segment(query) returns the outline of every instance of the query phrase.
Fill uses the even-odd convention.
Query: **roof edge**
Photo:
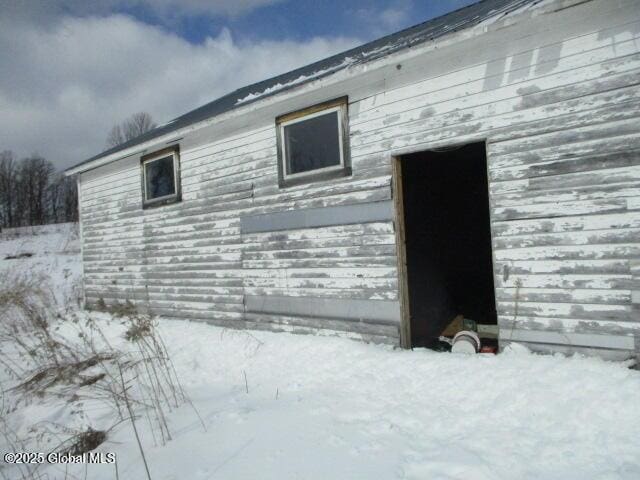
[[[281,89],[274,94],[262,96],[222,113],[212,115],[161,135],[114,152],[86,160],[64,170],[64,175],[69,176],[95,169],[110,163],[143,153],[161,144],[173,141],[193,131],[243,115],[294,96],[296,91],[301,87],[316,82],[320,83],[318,88],[340,82],[362,73],[366,64],[366,71],[376,70],[396,61],[400,58],[411,58],[444,46],[448,46],[493,31],[516,24],[525,19],[590,1],[592,0],[525,0],[522,4],[518,5],[508,14],[489,23],[485,22],[496,17],[489,17],[484,21],[468,27],[450,31],[440,37],[429,39],[366,62],[358,63],[346,68],[334,70],[327,73]],[[356,47],[327,58],[332,59],[340,57],[360,47]],[[296,69],[266,80],[274,80],[300,70]],[[238,96],[242,89],[238,89],[220,98]],[[171,124],[183,116],[179,116],[163,125]],[[392,34],[368,43],[373,43],[394,35]],[[310,67],[324,60],[321,60],[300,68]],[[242,88],[250,88],[262,82],[259,82]],[[457,12],[470,7],[468,6],[451,12]],[[412,29],[428,21],[401,31]]]

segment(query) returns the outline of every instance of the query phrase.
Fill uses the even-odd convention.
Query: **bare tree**
[[[54,167],[48,160],[36,155],[17,161],[13,153],[8,150],[0,153],[0,227],[11,227],[40,224],[78,221],[78,197],[76,177],[66,177],[59,173],[54,175]]]
[[[47,193],[50,179],[54,171],[54,166],[50,162],[39,156],[35,155],[20,161],[19,176],[17,184],[19,195],[15,196],[19,204],[20,211],[24,213],[23,222],[29,225],[41,225],[46,223],[47,217]]]
[[[107,137],[107,148],[111,148],[137,137],[148,131],[153,129],[157,126],[148,112],[139,112],[134,114],[128,119],[112,127]]]
[[[63,205],[65,222],[75,222],[79,221],[79,206],[77,176],[66,176],[63,183],[64,200]]]
[[[77,182],[75,176],[67,177],[62,174],[56,174],[53,178],[47,190],[47,206],[48,212],[47,219],[48,223],[74,222],[78,221],[78,203]]]
[[[0,225],[7,227],[11,227],[16,226],[17,222],[15,212],[16,206],[15,197],[16,193],[17,167],[13,152],[9,151],[2,151],[0,155]]]
[[[54,176],[47,189],[47,195],[48,221],[51,223],[58,223],[64,221],[62,218],[62,206],[63,200],[62,181],[64,180],[64,176],[58,173]]]
[[[106,148],[112,148],[121,144],[125,142],[121,124],[116,124],[118,125],[113,126],[109,133],[107,137],[106,144]]]

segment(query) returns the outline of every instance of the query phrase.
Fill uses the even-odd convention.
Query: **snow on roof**
[[[75,170],[80,166],[128,149],[221,114],[327,76],[354,65],[367,63],[385,56],[441,37],[447,34],[469,28],[486,22],[491,23],[516,10],[526,9],[549,0],[483,0],[476,3],[344,52],[272,78],[239,89],[161,125],[135,138],[83,161],[68,169],[67,171]]]

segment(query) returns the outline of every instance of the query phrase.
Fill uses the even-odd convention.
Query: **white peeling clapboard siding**
[[[496,292],[502,334],[511,329],[580,332],[598,335],[638,335],[640,320],[637,261],[640,256],[640,133],[640,11],[630,2],[593,2],[556,13],[554,24],[566,37],[547,39],[534,33],[526,41],[510,43],[511,54],[505,59],[495,58],[482,43],[469,49],[478,65],[449,72],[438,72],[411,85],[389,88],[361,106],[351,126],[358,136],[351,144],[355,163],[361,158],[406,151],[487,138]],[[582,29],[592,21],[584,18],[593,13],[609,22],[589,32]],[[575,31],[560,26],[575,25]],[[634,345],[626,341],[612,344]]]
[[[272,322],[273,315],[245,314],[244,296],[251,295],[392,301],[397,299],[397,274],[395,266],[395,237],[391,222],[329,226],[324,228],[240,235],[240,220],[242,216],[298,209],[364,203],[391,199],[389,172],[361,179],[345,179],[282,190],[278,189],[275,153],[275,127],[263,127],[242,136],[181,153],[182,202],[153,209],[141,209],[138,159],[122,162],[119,170],[112,169],[102,183],[100,175],[84,185],[82,217],[84,234],[85,291],[89,306],[102,299],[107,305],[130,300],[143,309],[168,316],[207,320],[224,326],[259,327],[262,321],[280,330],[310,331],[347,330],[371,340],[397,343],[398,327],[332,319],[292,317]]]
[[[531,18],[466,41],[414,56],[397,69],[392,58],[384,76],[368,70],[343,93],[349,95],[352,177],[282,189],[278,187],[275,124],[271,121],[248,125],[246,129],[181,151],[182,203],[142,210],[139,159],[131,157],[83,174],[81,210],[86,297],[90,306],[102,298],[108,305],[128,299],[158,314],[206,320],[236,328],[262,328],[322,334],[337,330],[374,341],[398,342],[398,321],[369,322],[360,318],[323,318],[321,311],[308,317],[247,310],[247,298],[290,299],[293,306],[305,298],[358,302],[371,301],[392,310],[399,297],[394,223],[387,221],[252,233],[242,231],[242,218],[297,210],[385,202],[391,200],[391,155],[487,139],[497,303],[502,337],[529,341],[541,348],[542,337],[557,342],[558,333],[569,334],[565,343],[582,348],[615,349],[640,332],[640,10],[633,0],[595,0]]]

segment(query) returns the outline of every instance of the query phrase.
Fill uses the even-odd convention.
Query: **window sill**
[[[316,183],[317,182],[350,176],[352,175],[352,171],[351,167],[344,167],[344,168],[328,171],[320,172],[316,174],[311,174],[298,177],[288,178],[279,178],[279,187],[283,188],[306,184]]]
[[[171,204],[181,202],[181,195],[176,195],[171,197],[155,201],[154,200],[148,201],[143,201],[142,206],[143,209],[147,209],[154,208]]]

